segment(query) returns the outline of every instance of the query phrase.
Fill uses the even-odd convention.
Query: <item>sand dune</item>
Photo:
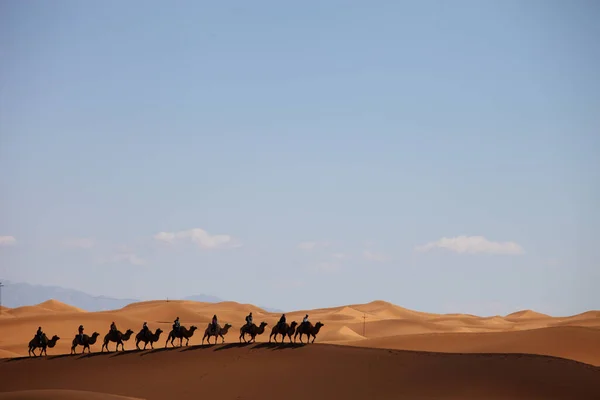
[[[302,346],[259,344],[247,346],[234,345],[194,347],[178,349],[77,356],[51,357],[44,359],[16,359],[0,362],[0,376],[4,377],[0,392],[43,389],[82,390],[148,399],[187,399],[208,398],[231,399],[267,399],[283,393],[288,400],[312,398],[373,399],[411,399],[420,398],[453,399],[595,399],[600,392],[600,369],[573,361],[539,356],[492,354],[443,354],[371,349],[319,344]],[[176,373],[167,368],[177,365]]]
[[[143,400],[138,398],[121,396],[103,393],[85,391],[65,390],[24,390],[11,392],[0,393],[0,400],[80,400]]]
[[[518,319],[537,318],[552,318],[548,315],[536,312],[532,310],[523,310],[521,311],[515,312],[507,315],[506,318],[509,319]]]
[[[302,382],[307,382],[317,397],[368,398],[410,398],[428,396],[439,398],[586,398],[584,388],[598,391],[600,358],[600,311],[591,311],[568,317],[557,318],[526,310],[503,316],[480,317],[466,314],[436,314],[413,311],[382,301],[286,313],[287,321],[299,321],[308,313],[312,322],[320,321],[325,324],[317,336],[315,343],[304,347],[289,345],[278,352],[266,342],[280,316],[251,305],[232,302],[208,303],[189,301],[149,301],[132,304],[117,310],[89,312],[52,300],[37,305],[3,310],[0,322],[0,359],[0,377],[4,377],[0,392],[14,390],[18,392],[1,393],[0,398],[72,398],[112,399],[111,394],[142,398],[171,398],[170,390],[175,390],[178,399],[197,398],[197,382],[202,381],[202,395],[229,398],[265,398],[265,393],[284,390],[288,398],[304,398]],[[136,334],[145,320],[153,330],[160,328],[164,331],[152,352],[99,353],[103,338],[114,320],[121,331],[132,329]],[[189,342],[192,346],[201,342],[203,333],[213,314],[217,314],[221,323],[234,325],[224,339],[233,345],[163,350],[174,318],[179,316],[183,325],[199,327]],[[61,337],[55,348],[47,349],[50,356],[35,360],[18,358],[27,355],[27,345],[40,325],[48,336],[57,335]],[[100,335],[96,344],[91,346],[92,356],[60,356],[70,352],[70,345],[80,323],[89,335],[96,330]],[[255,323],[268,322],[265,332],[257,337],[257,344],[247,347],[237,345],[240,327],[251,310]],[[165,370],[162,365],[178,364],[177,374],[167,372],[169,379],[162,379]],[[124,344],[126,349],[135,349],[134,338]],[[402,352],[397,349],[437,352],[431,353]],[[542,356],[554,356],[586,363],[547,358]],[[55,389],[72,389],[72,392],[56,392]],[[24,392],[31,389],[45,389],[38,392]],[[344,386],[334,383],[343,378]]]
[[[600,366],[600,330],[578,327],[554,327],[508,332],[478,333],[445,333],[414,335],[400,335],[369,339],[348,343],[348,345],[382,348],[463,353],[524,353],[546,355],[567,358],[594,365]]]

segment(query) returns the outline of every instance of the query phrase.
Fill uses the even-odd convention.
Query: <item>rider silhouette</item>
[[[38,327],[38,329],[36,333],[36,336],[40,344],[42,343],[43,332],[41,327]]]
[[[177,332],[179,332],[180,328],[180,323],[179,318],[178,316],[175,320],[173,325],[173,329]]]
[[[83,343],[84,328],[83,325],[80,325],[78,329],[79,337],[80,342]]]
[[[251,311],[247,317],[246,315],[246,324],[249,328],[252,324],[252,313]]]
[[[215,332],[216,332],[217,327],[218,323],[218,320],[216,315],[213,315],[212,321],[211,323],[212,327],[212,331]]]
[[[115,322],[113,321],[110,326],[110,331],[112,332],[116,332],[117,330],[117,328]]]
[[[286,323],[286,317],[283,313],[280,319],[277,324],[279,328],[283,328]]]

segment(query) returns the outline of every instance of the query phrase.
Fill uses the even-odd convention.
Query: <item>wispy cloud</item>
[[[13,236],[0,236],[0,246],[6,246],[6,247],[15,245],[17,241],[15,237]]]
[[[171,244],[183,240],[187,240],[192,242],[205,249],[214,249],[228,247],[237,247],[239,246],[230,235],[220,234],[212,235],[200,228],[195,228],[176,232],[160,232],[153,236],[156,241]]]
[[[97,262],[101,264],[116,263],[127,263],[133,265],[140,266],[146,264],[146,260],[142,258],[131,248],[127,246],[121,246],[111,255],[97,260]]]
[[[94,247],[96,243],[94,239],[88,238],[70,238],[62,241],[61,244],[62,247],[72,249],[76,248],[83,249],[90,249]]]
[[[307,242],[302,242],[297,245],[298,248],[302,250],[309,251],[318,248],[326,247],[330,244],[328,242],[310,241],[305,241]]]
[[[320,272],[325,272],[327,273],[336,272],[340,271],[342,267],[340,263],[334,262],[320,262],[313,265],[313,269]]]
[[[350,256],[344,253],[334,253],[330,256],[334,259],[340,260],[342,259],[346,259],[350,258]]]
[[[518,244],[514,242],[497,242],[491,241],[482,236],[456,236],[458,237],[448,238],[444,237],[436,241],[419,246],[414,249],[418,252],[426,252],[436,248],[442,248],[456,253],[465,254],[463,253],[472,254],[482,253],[493,254],[516,255],[524,254],[524,249]]]
[[[375,252],[369,250],[365,250],[364,252],[363,250],[363,257],[368,260],[372,261],[381,262],[387,261],[388,258],[384,254]]]

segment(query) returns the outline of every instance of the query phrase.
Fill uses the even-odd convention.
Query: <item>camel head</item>
[[[193,324],[190,328],[190,332],[193,332],[197,329],[199,329],[195,326]]]
[[[125,333],[125,335],[129,334],[130,335],[134,333],[134,331],[130,329],[128,329]]]
[[[100,334],[98,332],[94,332],[91,337],[91,338],[95,338],[99,336]]]
[[[163,332],[163,330],[159,328],[157,328],[156,333],[157,335]]]
[[[228,329],[232,327],[232,325],[228,323],[227,322],[224,326],[224,329]]]
[[[315,325],[315,329],[316,327],[317,329],[325,325],[319,321],[319,323],[318,321]]]
[[[293,327],[297,326],[297,322],[295,321],[293,321],[290,326],[290,327],[294,328]]]
[[[54,335],[51,340],[54,341],[56,341],[60,339],[60,337],[56,335]]]
[[[267,326],[268,324],[268,323],[263,321],[262,323],[261,321],[260,327],[263,328]]]

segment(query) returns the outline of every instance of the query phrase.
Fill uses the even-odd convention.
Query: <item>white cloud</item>
[[[458,253],[463,253],[474,254],[479,253],[515,255],[524,253],[523,248],[518,244],[514,242],[496,242],[490,241],[482,236],[463,236],[465,235],[452,238],[441,238],[440,240],[416,247],[415,250],[419,252],[426,252],[436,248],[443,248]]]
[[[0,236],[0,246],[14,246],[16,243],[17,242],[15,237],[11,236]]]
[[[307,241],[299,243],[297,247],[302,250],[310,251],[319,247],[327,247],[329,244],[327,242]]]
[[[129,263],[133,265],[144,265],[146,264],[145,260],[144,260],[134,253],[122,253],[114,256],[113,261],[114,262],[125,262]]]
[[[240,245],[235,244],[233,239],[231,236],[222,234],[216,235],[212,235],[200,228],[194,228],[192,229],[175,232],[160,232],[154,236],[154,239],[161,242],[172,244],[180,240],[188,240],[193,242],[199,246],[206,249],[213,249],[225,247],[236,247]]]
[[[71,239],[66,239],[61,242],[62,246],[66,248],[71,248],[90,249],[94,247],[96,242],[92,239],[88,238],[69,238]]]
[[[364,251],[363,252],[363,257],[368,260],[372,261],[383,262],[387,260],[387,258],[384,254],[370,251],[371,250],[366,250]]]
[[[313,269],[314,269],[321,272],[336,272],[340,270],[342,266],[338,263],[332,262],[320,262],[318,263],[313,265]]]
[[[334,253],[330,256],[335,259],[345,259],[349,258],[349,256],[343,253]]]

